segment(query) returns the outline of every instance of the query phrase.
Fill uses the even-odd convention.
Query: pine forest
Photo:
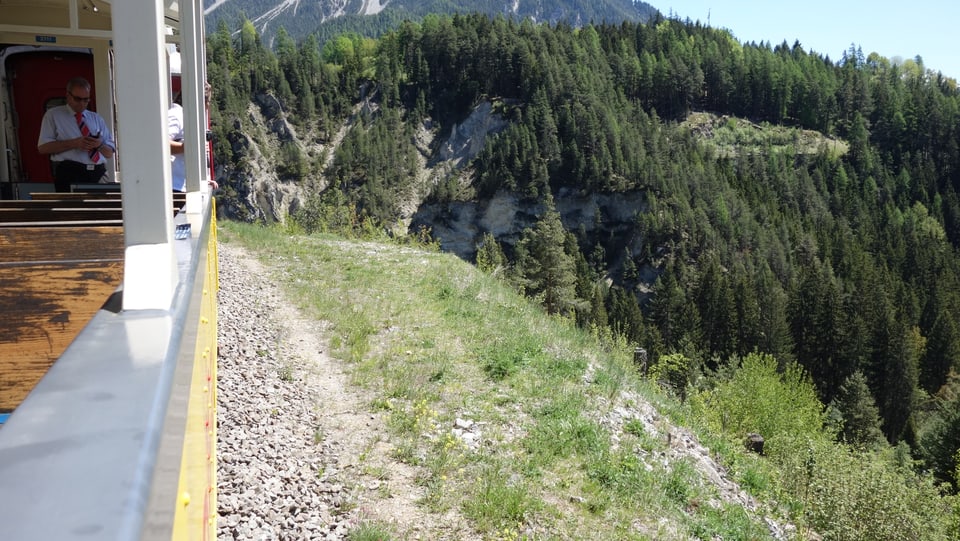
[[[208,76],[214,88],[215,156],[230,169],[248,160],[238,136],[256,95],[275,95],[295,127],[328,145],[349,116],[358,118],[331,155],[313,155],[290,143],[282,148],[283,177],[305,184],[322,177],[324,186],[294,218],[310,229],[345,206],[380,227],[398,221],[401,194],[410,192],[417,177],[416,129],[426,121],[441,134],[463,120],[478,103],[488,101],[507,124],[462,171],[436,183],[425,200],[440,207],[512,192],[537,213],[537,221],[514,240],[484,235],[472,259],[481,269],[497,272],[550,312],[644,350],[673,393],[708,410],[753,361],[771,358],[782,377],[809,382],[821,409],[811,416],[831,439],[859,452],[880,453],[947,492],[956,491],[960,449],[960,92],[957,82],[924,65],[921,58],[895,61],[851,47],[839,60],[807,52],[801,44],[739,42],[728,31],[659,15],[646,23],[586,25],[544,24],[479,15],[427,16],[420,22],[404,22],[375,38],[352,33],[295,40],[281,28],[268,48],[249,21],[241,19],[235,29],[223,23],[208,36]],[[565,223],[555,206],[564,194],[640,194],[643,203],[627,227],[609,228],[599,208],[589,224]],[[356,112],[365,99],[377,103],[376,113]],[[237,197],[227,179],[223,198]]]

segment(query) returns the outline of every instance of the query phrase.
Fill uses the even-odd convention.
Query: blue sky
[[[769,41],[774,46],[785,40],[791,45],[798,39],[804,49],[828,56],[836,63],[852,43],[860,46],[865,56],[875,52],[887,58],[911,59],[921,55],[926,68],[941,71],[944,75],[960,80],[960,3],[952,0],[912,1],[809,0],[802,2],[707,0],[646,0],[665,15],[673,13],[683,19],[699,20],[706,24],[709,15],[709,26],[729,29],[740,42]]]

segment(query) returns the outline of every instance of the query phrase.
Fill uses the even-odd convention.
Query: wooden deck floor
[[[122,226],[88,226],[84,227],[0,227],[0,412],[11,412],[27,395],[92,317],[118,288],[122,280],[124,244]]]

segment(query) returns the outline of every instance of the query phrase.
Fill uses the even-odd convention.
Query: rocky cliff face
[[[443,250],[454,253],[463,259],[472,260],[483,234],[489,232],[502,243],[512,246],[519,240],[523,230],[533,226],[544,211],[543,205],[532,205],[515,194],[500,191],[489,200],[442,204],[423,204],[411,221],[412,230],[424,225],[431,229],[434,237],[440,241]],[[619,237],[629,230],[637,213],[645,211],[647,206],[645,197],[642,193],[598,194],[584,195],[565,189],[556,195],[554,201],[563,222],[568,230],[576,231],[582,226],[587,233],[597,234],[597,211],[602,217],[603,236]],[[638,243],[622,237],[621,242],[628,246]],[[632,251],[639,251],[640,245],[632,246]]]
[[[427,226],[444,249],[471,261],[484,232],[490,232],[501,242],[511,246],[518,240],[524,229],[533,226],[543,211],[542,207],[512,193],[498,192],[489,200],[431,204],[424,202],[434,185],[454,177],[467,186],[472,182],[471,160],[483,149],[487,138],[507,127],[507,121],[495,112],[492,102],[479,103],[467,118],[453,127],[443,141],[436,141],[437,135],[429,120],[418,126],[413,144],[418,148],[420,169],[414,189],[400,198],[399,224],[411,231]],[[236,121],[230,136],[231,147],[241,159],[221,170],[226,182],[238,194],[234,203],[228,202],[223,210],[228,216],[239,219],[283,222],[302,205],[308,194],[324,190],[329,183],[321,173],[330,163],[338,145],[355,120],[349,118],[327,145],[315,144],[315,133],[301,133],[287,121],[282,104],[272,95],[259,95],[248,110],[248,118]],[[644,193],[584,194],[571,190],[561,190],[553,200],[568,230],[584,229],[587,233],[600,235],[595,229],[601,222],[604,238],[618,238],[617,243],[632,251],[640,250],[640,240],[626,237],[638,212],[645,212],[647,205]],[[283,180],[278,174],[284,144],[295,144],[320,173],[299,181]],[[366,101],[357,107],[357,114],[377,114],[375,102]]]
[[[236,198],[225,197],[226,206],[221,210],[227,217],[250,221],[283,222],[290,213],[300,206],[308,190],[316,189],[316,184],[308,182],[297,182],[281,179],[278,172],[282,154],[279,149],[285,143],[297,145],[302,152],[308,155],[324,149],[307,149],[297,131],[287,120],[281,104],[273,95],[260,94],[247,110],[248,118],[235,120],[228,137],[234,155],[241,157],[236,163],[219,165],[217,173],[221,184],[236,192]]]

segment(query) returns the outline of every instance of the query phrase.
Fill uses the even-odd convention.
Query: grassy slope
[[[693,459],[677,453],[667,435],[683,431],[650,409],[651,403],[675,419],[685,416],[684,409],[635,375],[626,346],[602,342],[567,321],[549,317],[501,282],[453,256],[411,247],[346,240],[331,237],[291,235],[280,229],[224,223],[221,240],[241,242],[268,266],[303,311],[330,323],[332,353],[347,364],[354,382],[376,396],[369,407],[389,414],[394,458],[417,467],[425,496],[421,504],[433,513],[460,512],[483,539],[713,539],[769,539],[763,518],[724,497]],[[457,418],[463,421],[474,442],[454,434]],[[758,465],[727,445],[725,453],[738,455],[736,462]]]
[[[772,125],[765,122],[759,125],[746,119],[693,111],[681,125],[690,130],[706,144],[713,147],[720,156],[733,157],[742,153],[781,151],[787,149],[796,154],[813,154],[825,148],[835,155],[842,155],[848,151],[849,145],[844,141],[828,137],[819,132],[789,127]]]

